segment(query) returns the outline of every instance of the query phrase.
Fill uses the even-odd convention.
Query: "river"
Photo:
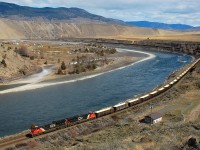
[[[189,56],[180,54],[151,52],[150,58],[130,66],[105,73],[76,80],[64,82],[56,82],[35,83],[24,88],[17,88],[13,91],[6,92],[0,91],[0,137],[17,133],[29,128],[32,123],[35,123],[40,125],[71,116],[97,110],[104,107],[113,105],[140,94],[150,91],[165,81],[171,73],[189,63],[193,59]]]

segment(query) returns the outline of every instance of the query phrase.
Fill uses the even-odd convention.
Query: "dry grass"
[[[133,41],[137,41],[149,39],[154,40],[163,40],[178,41],[185,41],[189,42],[187,41],[196,42],[200,42],[200,34],[183,34],[185,33],[178,35],[160,35],[156,36],[152,35],[140,36],[121,36],[111,37],[107,38],[109,37],[105,37],[103,38],[113,39],[126,40]]]

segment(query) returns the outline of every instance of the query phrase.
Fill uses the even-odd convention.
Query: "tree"
[[[62,70],[66,70],[66,66],[64,61],[62,61],[61,68]]]

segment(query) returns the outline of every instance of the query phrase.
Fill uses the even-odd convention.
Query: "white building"
[[[145,122],[147,123],[154,124],[159,122],[162,121],[162,114],[158,113],[159,112],[156,112],[152,113],[147,116],[145,116]]]

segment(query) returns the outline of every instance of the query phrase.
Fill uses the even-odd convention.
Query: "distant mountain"
[[[36,8],[24,6],[21,6],[14,4],[2,2],[0,2],[0,17],[3,18],[26,20],[40,19],[49,20],[59,20],[75,22],[79,22],[88,21],[86,22],[94,21],[108,23],[123,23],[123,21],[107,18],[97,15],[92,14],[82,9],[78,8],[67,8],[63,7],[57,8],[52,8],[48,7],[42,8]]]
[[[195,27],[190,30],[200,30],[200,27]]]
[[[188,30],[194,28],[196,27],[194,27],[189,25],[181,24],[168,24],[156,22],[140,21],[133,21],[131,22],[126,22],[126,24],[140,27],[153,28],[168,30]]]

